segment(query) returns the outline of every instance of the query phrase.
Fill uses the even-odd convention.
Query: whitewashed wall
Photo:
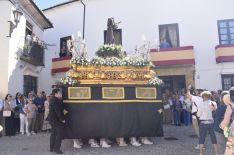
[[[234,19],[234,0],[195,0],[147,0],[143,1],[131,0],[84,0],[87,6],[86,15],[85,39],[86,39],[89,52],[89,57],[93,55],[98,47],[103,43],[103,32],[106,28],[107,18],[114,17],[116,21],[122,21],[119,28],[122,28],[123,46],[128,53],[134,51],[135,46],[140,43],[142,34],[144,34],[148,40],[155,42],[158,38],[158,25],[162,24],[179,23],[180,45],[181,46],[193,45],[195,47],[196,71],[195,81],[197,87],[202,87],[213,90],[221,89],[221,79],[220,74],[226,71],[225,67],[228,67],[228,73],[234,73],[234,63],[217,65],[215,61],[215,46],[219,44],[218,35],[217,20],[228,19]],[[44,37],[47,42],[56,44],[57,47],[47,54],[48,58],[58,57],[60,41],[60,38],[71,34],[78,30],[82,31],[83,7],[79,2],[69,4],[45,11],[46,16],[53,22],[55,28],[46,31]],[[47,66],[51,66],[51,61],[49,61]]]
[[[6,20],[11,18],[11,13],[10,15],[11,10],[11,6],[10,2],[6,1],[2,1],[1,3],[0,1],[0,10],[3,12],[0,17],[0,43],[1,47],[0,54],[0,69],[1,73],[0,80],[0,98],[4,97],[6,92],[8,91],[8,70],[8,64],[9,60],[8,59],[9,55],[8,50],[9,52],[9,38],[5,37],[9,35],[9,24]]]
[[[41,39],[42,39],[43,35],[43,31],[33,19],[29,15],[27,12],[22,12],[25,14],[21,18],[19,23],[17,27],[13,32],[11,38],[5,36],[9,35],[10,24],[6,21],[14,21],[14,17],[12,12],[16,8],[8,1],[0,1],[0,9],[2,13],[0,17],[0,44],[1,48],[0,55],[0,65],[1,69],[0,86],[0,98],[2,98],[8,93],[15,95],[17,91],[23,93],[23,79],[24,75],[29,75],[33,76],[38,77],[38,82],[39,90],[43,88],[39,87],[42,85],[43,81],[40,76],[40,68],[36,67],[25,62],[19,60],[19,52],[23,50],[24,43],[26,24],[26,18],[33,26],[33,33]]]

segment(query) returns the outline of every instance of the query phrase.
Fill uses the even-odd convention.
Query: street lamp
[[[10,22],[10,27],[9,36],[7,37],[11,37],[11,35],[14,29],[17,27],[21,17],[23,14],[19,9],[17,9],[13,11],[14,19],[15,24],[11,21],[7,21]]]

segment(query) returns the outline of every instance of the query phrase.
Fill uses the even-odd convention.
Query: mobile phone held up
[[[229,92],[230,92],[230,98],[231,102],[234,102],[234,87],[232,88],[231,88]]]

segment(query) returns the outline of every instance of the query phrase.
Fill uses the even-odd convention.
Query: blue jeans
[[[181,115],[181,112],[176,110],[175,109],[173,113],[174,115],[174,124],[176,125],[180,125],[181,121],[181,117],[180,119]]]
[[[191,113],[186,111],[187,110],[183,110],[183,121],[186,126],[191,124]]]
[[[200,134],[199,139],[199,144],[203,144],[205,143],[205,139],[208,131],[209,135],[210,133],[210,139],[211,137],[212,144],[217,144],[217,141],[214,130],[214,125],[213,123],[209,124],[204,124],[203,125],[202,120],[199,125],[199,136]]]

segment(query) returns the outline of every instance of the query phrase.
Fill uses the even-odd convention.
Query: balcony
[[[151,49],[150,52],[150,58],[152,62],[156,67],[169,66],[191,65],[195,65],[194,50],[193,46],[183,46],[185,47],[171,48],[163,48],[158,51],[155,49]]]
[[[35,66],[44,66],[44,47],[40,45],[36,42],[34,42],[29,46],[25,46],[23,50],[23,52],[20,57],[20,60],[24,61],[31,64]]]
[[[150,56],[150,58],[154,65],[158,67],[163,66],[178,66],[183,65],[181,66],[190,65],[194,65],[195,63],[193,46],[183,46],[185,47],[173,48],[168,48],[160,49],[160,51],[158,51],[155,49],[151,49]],[[61,58],[53,58],[52,61],[52,72],[53,74],[67,72],[70,68],[69,64],[70,62],[71,57],[65,57]]]
[[[215,47],[216,55],[216,61],[217,63],[230,62],[234,62],[234,45],[230,45],[232,44],[228,45],[218,45]]]
[[[59,73],[67,72],[70,68],[70,61],[71,57],[64,57],[62,58],[53,58],[52,61],[52,74]]]

